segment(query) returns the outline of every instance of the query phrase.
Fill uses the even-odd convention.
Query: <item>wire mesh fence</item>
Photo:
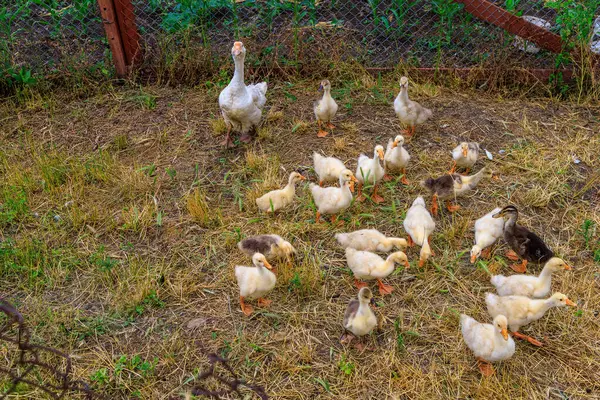
[[[67,65],[72,68],[104,67],[104,62],[108,56],[106,42],[96,0],[59,1],[55,0],[13,0],[0,3],[0,67],[4,73],[14,75],[18,79],[24,80],[28,78],[23,71],[43,71],[48,74],[58,70],[65,71],[62,67]]]
[[[242,38],[254,44],[255,50],[264,56],[277,55],[276,60],[283,65],[300,63],[317,54],[324,57],[355,59],[367,67],[392,67],[400,62],[417,67],[472,67],[498,59],[511,58],[524,67],[553,66],[553,57],[549,53],[531,45],[526,49],[515,41],[515,36],[491,24],[480,21],[463,10],[463,4],[450,0],[365,0],[294,1],[276,0],[235,2],[214,0],[208,1],[187,0],[151,2],[136,0],[135,5],[139,25],[150,51],[166,34],[191,33],[194,42],[209,46],[218,55],[228,55],[233,38]],[[524,0],[513,11],[547,21],[552,27],[555,22],[555,11],[544,6],[544,2],[539,0]]]
[[[83,398],[91,400],[105,398],[95,393],[85,382],[72,379],[72,362],[70,356],[56,349],[46,346],[37,345],[32,343],[29,330],[25,324],[23,316],[9,303],[0,298],[0,343],[3,349],[3,360],[0,364],[0,400],[12,394],[18,395],[26,387],[45,394],[50,399],[60,399],[77,394]]]
[[[177,54],[201,49],[209,51],[212,58],[228,57],[234,38],[246,41],[254,64],[273,64],[292,67],[320,60],[355,60],[367,67],[393,67],[401,63],[407,66],[426,68],[462,68],[506,64],[526,68],[551,68],[557,65],[556,55],[499,27],[494,18],[505,18],[497,12],[496,7],[564,37],[575,33],[588,39],[592,49],[600,53],[600,19],[594,20],[600,12],[598,0],[477,0],[166,0],[111,0],[118,9],[125,4],[132,4],[132,13],[119,23],[128,26],[122,40],[132,46],[141,45],[136,51],[136,59],[144,58],[146,65],[177,60]],[[1,65],[6,73],[18,80],[28,80],[28,71],[48,73],[84,68],[107,72],[111,67],[110,53],[96,0],[13,0],[0,6],[0,47],[2,51]],[[491,15],[487,22],[466,11],[466,3],[479,3],[478,7]]]
[[[3,360],[0,364],[0,400],[21,394],[28,398],[39,398],[42,393],[50,399],[80,398],[89,400],[115,398],[106,396],[91,388],[86,382],[73,379],[73,365],[71,357],[60,350],[51,347],[34,344],[24,317],[13,305],[0,298],[0,346],[3,350]],[[249,383],[239,377],[226,359],[208,351],[198,342],[200,352],[208,359],[208,367],[195,378],[192,387],[180,389],[187,394],[186,399],[191,395],[214,399],[247,398],[257,398],[265,400],[269,398],[263,387]],[[180,399],[181,395],[170,399]]]

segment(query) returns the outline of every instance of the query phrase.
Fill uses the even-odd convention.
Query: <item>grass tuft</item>
[[[193,193],[187,195],[185,199],[188,212],[194,221],[204,228],[212,228],[220,226],[222,223],[220,212],[218,209],[211,208],[205,194],[199,188],[195,188]]]
[[[209,119],[209,124],[211,128],[212,134],[214,136],[220,136],[226,133],[227,131],[227,126],[223,118],[217,117],[219,118],[213,118]]]

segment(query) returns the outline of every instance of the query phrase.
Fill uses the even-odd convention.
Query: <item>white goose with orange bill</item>
[[[223,89],[219,96],[219,106],[227,128],[226,137],[223,144],[229,147],[234,145],[230,135],[232,131],[241,133],[240,141],[247,143],[253,139],[248,133],[257,127],[260,122],[264,106],[266,102],[267,83],[263,82],[256,84],[246,85],[244,81],[244,62],[246,53],[246,49],[242,42],[234,42],[231,52],[235,66],[234,75],[228,86]]]

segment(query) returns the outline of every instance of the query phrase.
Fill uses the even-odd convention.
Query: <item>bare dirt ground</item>
[[[434,110],[434,116],[406,146],[412,157],[407,188],[396,182],[385,184],[383,205],[355,203],[342,217],[343,227],[315,223],[308,186],[299,186],[295,205],[276,216],[260,215],[253,200],[269,189],[283,186],[290,171],[298,170],[314,181],[311,154],[316,151],[340,157],[354,171],[359,153],[372,154],[375,143],[384,145],[400,131],[390,103],[397,89],[393,82],[364,79],[353,82],[332,82],[340,107],[333,136],[317,139],[311,101],[317,96],[315,82],[270,82],[265,122],[255,143],[226,151],[219,145],[224,127],[218,117],[218,86],[203,84],[195,88],[117,88],[84,100],[63,101],[60,92],[48,98],[33,98],[20,106],[3,105],[0,120],[0,292],[26,316],[35,340],[64,350],[74,355],[74,374],[111,398],[178,399],[197,382],[193,380],[207,365],[206,353],[214,352],[230,359],[235,371],[249,382],[262,386],[275,399],[600,398],[599,262],[600,258],[600,126],[598,106],[581,106],[544,99],[506,98],[426,85],[413,85],[411,95]],[[458,324],[460,312],[488,322],[483,293],[492,290],[488,273],[510,273],[503,243],[496,247],[491,260],[469,264],[474,221],[495,207],[514,204],[521,210],[521,222],[536,231],[575,270],[554,276],[553,290],[565,293],[579,305],[577,309],[555,309],[524,331],[546,342],[541,349],[519,341],[515,357],[496,366],[496,376],[482,379],[474,359],[462,340]],[[363,351],[340,345],[341,321],[347,302],[357,294],[342,251],[333,238],[335,232],[374,227],[390,235],[405,237],[401,220],[416,195],[426,195],[418,181],[443,174],[451,165],[450,150],[461,140],[478,141],[495,156],[491,162],[482,156],[475,169],[488,164],[501,180],[483,182],[474,193],[458,201],[462,208],[456,213],[441,212],[431,241],[435,255],[422,271],[417,268],[418,249],[408,249],[411,269],[398,269],[386,282],[396,287],[392,295],[377,299],[381,328],[365,340],[370,347]],[[274,304],[248,318],[240,312],[233,266],[251,262],[236,249],[237,240],[257,233],[278,233],[292,242],[299,252],[291,269],[278,264],[278,284],[269,297]],[[20,398],[43,398],[22,387]],[[538,273],[542,267],[531,266],[530,273]]]

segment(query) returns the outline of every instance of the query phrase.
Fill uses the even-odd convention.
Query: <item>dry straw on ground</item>
[[[270,88],[267,115],[259,142],[225,151],[219,144],[224,127],[217,117],[217,89],[144,89],[155,98],[155,108],[138,103],[139,95],[125,89],[87,99],[62,102],[59,94],[18,107],[2,106],[0,164],[0,254],[2,273],[0,292],[27,314],[35,339],[73,354],[75,377],[88,380],[109,398],[183,398],[206,362],[197,345],[229,358],[236,372],[277,399],[599,398],[600,347],[598,273],[593,253],[600,257],[599,163],[600,144],[597,106],[582,106],[545,100],[499,98],[424,84],[415,86],[414,97],[434,110],[434,116],[406,146],[412,156],[408,188],[393,182],[384,184],[384,204],[355,204],[341,216],[345,226],[316,225],[308,187],[300,184],[297,203],[273,217],[257,213],[254,199],[268,190],[284,186],[290,172],[297,169],[314,181],[311,153],[316,150],[340,157],[353,170],[360,151],[370,154],[375,143],[385,144],[400,131],[391,107],[397,79],[379,80],[357,75],[350,81],[330,77],[340,108],[334,133],[318,140],[311,105],[317,95],[314,82],[298,82]],[[553,285],[579,304],[578,310],[553,310],[526,331],[548,345],[539,349],[519,342],[515,357],[497,366],[497,375],[483,380],[457,329],[459,312],[487,321],[483,294],[491,289],[488,272],[510,273],[500,245],[491,261],[470,265],[467,253],[473,242],[472,222],[492,208],[512,203],[520,207],[522,223],[536,230],[555,251],[575,267],[573,272],[556,275]],[[423,271],[416,268],[417,250],[408,250],[412,268],[396,271],[389,281],[395,288],[393,295],[378,299],[381,329],[365,340],[372,348],[363,352],[340,346],[341,320],[347,302],[357,294],[343,254],[333,238],[334,232],[370,227],[403,237],[402,217],[415,196],[424,193],[418,182],[430,175],[441,175],[451,166],[450,151],[461,140],[475,140],[495,155],[493,162],[482,157],[475,169],[489,164],[501,181],[487,181],[460,202],[462,209],[455,214],[441,213],[431,242],[436,255]],[[239,311],[232,267],[250,262],[235,246],[242,237],[265,232],[277,233],[291,240],[298,251],[292,270],[281,264],[278,285],[270,297],[274,305],[247,318]]]

